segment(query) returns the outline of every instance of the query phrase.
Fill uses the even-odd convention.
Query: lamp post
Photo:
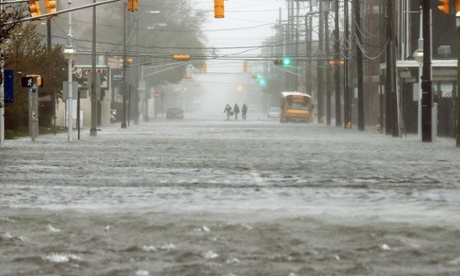
[[[142,111],[144,121],[149,121],[148,116],[148,99],[146,94],[145,96],[145,85],[144,80],[142,75],[141,75],[142,79],[143,80],[139,81],[139,69],[137,69],[136,80],[138,84],[138,90],[136,96],[137,94],[136,100],[137,113],[135,116],[135,125],[137,120],[138,123],[138,119],[139,99],[139,92],[141,91],[144,93],[141,93],[143,106]],[[146,14],[158,14],[161,12],[159,11],[146,11],[136,18],[136,53],[138,58],[140,59],[139,50],[139,20]],[[141,74],[144,74],[142,72],[143,70],[142,69]]]
[[[127,94],[126,70],[127,63],[126,48],[127,41],[126,40],[126,21],[127,5],[127,1],[124,1],[123,8],[123,50],[122,71],[123,80],[122,85],[122,91],[123,89],[122,95],[123,99],[122,100],[123,110],[121,128],[127,128],[126,118],[127,116],[127,104],[126,100]]]
[[[72,79],[72,61],[77,57],[77,53],[72,44],[72,40],[71,17],[71,12],[69,12],[68,27],[67,44],[63,52],[64,58],[68,60],[68,95],[67,104],[68,126],[68,141],[72,141],[72,130],[73,120],[72,116],[73,112],[73,102]],[[69,10],[71,7],[71,0],[69,0],[68,4]]]

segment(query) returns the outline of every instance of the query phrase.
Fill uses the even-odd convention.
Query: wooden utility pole
[[[317,59],[317,103],[318,107],[317,116],[318,123],[323,123],[324,109],[324,75],[323,77],[324,68],[323,70],[324,64],[323,56],[324,40],[323,34],[324,30],[324,16],[323,5],[320,4],[319,9],[319,25],[318,44],[319,56]]]
[[[340,57],[340,48],[339,25],[339,0],[335,0],[335,28],[334,32],[335,46],[335,55],[334,64],[335,68],[334,72],[335,84],[335,109],[336,126],[338,127],[342,125],[341,106],[341,97],[340,74],[340,70],[341,66]]]
[[[361,20],[361,1],[355,0],[354,4],[356,32],[355,32],[357,43],[357,64],[358,86],[358,129],[362,131],[366,130],[365,129],[364,118],[364,87],[363,82],[364,84],[363,59],[362,39]]]
[[[349,71],[350,73],[349,67],[350,63],[348,51],[349,47],[350,30],[349,27],[349,1],[345,0],[344,5],[345,35],[344,44],[345,42],[344,52],[345,57],[344,72],[344,128],[348,128],[350,123],[351,125],[351,95],[350,91],[351,89],[349,83]]]

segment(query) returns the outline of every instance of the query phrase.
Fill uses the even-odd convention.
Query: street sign
[[[68,100],[69,98],[69,83],[68,81],[64,81],[63,84],[63,98],[64,100]],[[78,83],[74,81],[75,82],[71,82],[72,84],[72,98],[73,100],[77,100],[78,98]]]
[[[156,98],[160,98],[161,96],[161,92],[160,91],[156,91],[153,93],[153,97]]]
[[[4,72],[4,102],[5,104],[9,104],[14,102],[14,74],[13,70],[7,69],[5,69]]]
[[[22,77],[21,80],[22,87],[32,88],[34,84],[34,78],[32,77]]]
[[[73,74],[78,80],[82,80],[83,82],[87,82],[88,76],[90,76],[92,72],[92,66],[90,65],[75,65],[74,67]],[[110,68],[106,66],[96,66],[96,72],[99,73],[101,80],[101,88],[104,89],[108,89],[109,86]]]

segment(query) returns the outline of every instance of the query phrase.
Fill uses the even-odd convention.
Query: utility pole
[[[431,69],[431,24],[430,19],[431,15],[430,8],[430,0],[423,0],[422,4],[423,18],[423,64],[422,87],[422,142],[432,142],[432,92]]]
[[[306,54],[307,58],[306,63],[306,85],[305,83],[306,92],[312,96],[313,98],[312,91],[312,74],[311,67],[312,61],[311,63],[312,51],[312,19],[311,15],[313,11],[313,8],[312,1],[310,0],[309,8],[309,12],[306,13],[305,18],[305,29],[306,35],[305,33],[306,41]]]
[[[126,48],[126,19],[127,7],[127,3],[128,2],[124,1],[123,8],[123,53],[122,74],[123,78],[122,89],[122,96],[123,98],[122,102],[123,106],[123,110],[121,128],[127,128],[127,122],[126,124],[127,114],[127,91],[127,76],[126,72],[127,68],[126,67],[127,63]]]
[[[331,54],[330,53],[330,46],[329,25],[329,6],[327,10],[325,13],[325,35],[326,61],[322,63],[327,65],[326,70],[325,68],[326,74],[326,104],[327,110],[326,123],[327,125],[331,125],[331,118],[332,114],[331,109],[331,80],[332,82],[331,75],[331,69],[330,62],[329,64]],[[330,1],[324,1],[329,5],[330,5]]]
[[[334,33],[335,45],[335,60],[334,58],[335,65],[334,69],[335,87],[335,106],[336,112],[335,110],[336,126],[338,127],[342,125],[341,108],[341,97],[340,74],[340,70],[341,66],[340,57],[340,48],[339,25],[339,0],[335,0],[335,29]]]
[[[319,21],[318,48],[319,54],[317,60],[317,93],[318,99],[317,97],[318,113],[318,123],[323,123],[324,109],[324,96],[323,92],[324,84],[323,76],[324,68],[323,70],[324,65],[323,54],[323,48],[324,48],[323,44],[324,40],[323,36],[324,28],[324,14],[322,2],[320,2],[319,9]]]
[[[365,130],[364,115],[364,84],[363,86],[364,78],[363,65],[362,40],[361,19],[361,1],[355,0],[354,3],[355,7],[355,11],[356,37],[357,43],[356,47],[357,51],[357,64],[358,86],[358,130],[363,131]]]
[[[350,62],[349,59],[345,57],[344,70],[344,124],[344,128],[349,128],[348,123],[352,124],[351,123],[351,103],[350,96],[349,75],[349,66]],[[345,45],[344,49],[346,57],[348,57],[349,41],[350,34],[349,25],[349,1],[345,0],[344,5],[344,14],[345,22],[344,20],[345,30],[345,36],[344,41]]]
[[[96,81],[100,81],[96,79],[96,23],[96,7],[93,7],[92,38],[92,58],[91,81],[91,85],[90,83],[91,91],[90,95],[91,99],[91,121],[90,136],[97,136],[97,118],[98,114],[97,105],[97,101],[98,101],[96,93]],[[96,0],[93,0],[93,3],[96,3]]]

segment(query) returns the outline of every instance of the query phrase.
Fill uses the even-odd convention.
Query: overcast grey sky
[[[209,12],[207,20],[204,25],[204,30],[209,40],[209,46],[220,48],[227,53],[240,52],[241,49],[232,50],[230,48],[259,46],[266,39],[275,34],[274,26],[279,18],[279,9],[282,8],[284,14],[286,11],[286,1],[282,0],[231,0],[225,1],[225,18],[221,19],[214,18],[214,0],[195,0],[194,2],[198,8]]]
[[[228,55],[229,57],[256,56],[260,54],[260,47],[265,40],[276,34],[274,26],[279,20],[279,13],[281,8],[283,18],[286,19],[286,0],[231,0],[225,1],[225,18],[221,19],[214,18],[214,0],[194,0],[196,7],[207,12],[207,19],[203,26],[204,32],[208,39],[208,47],[216,47],[221,55]],[[242,68],[242,61],[231,61],[219,60],[217,61],[209,61],[208,70],[215,70],[220,71],[219,66],[225,71],[231,70],[237,72],[241,72]]]

